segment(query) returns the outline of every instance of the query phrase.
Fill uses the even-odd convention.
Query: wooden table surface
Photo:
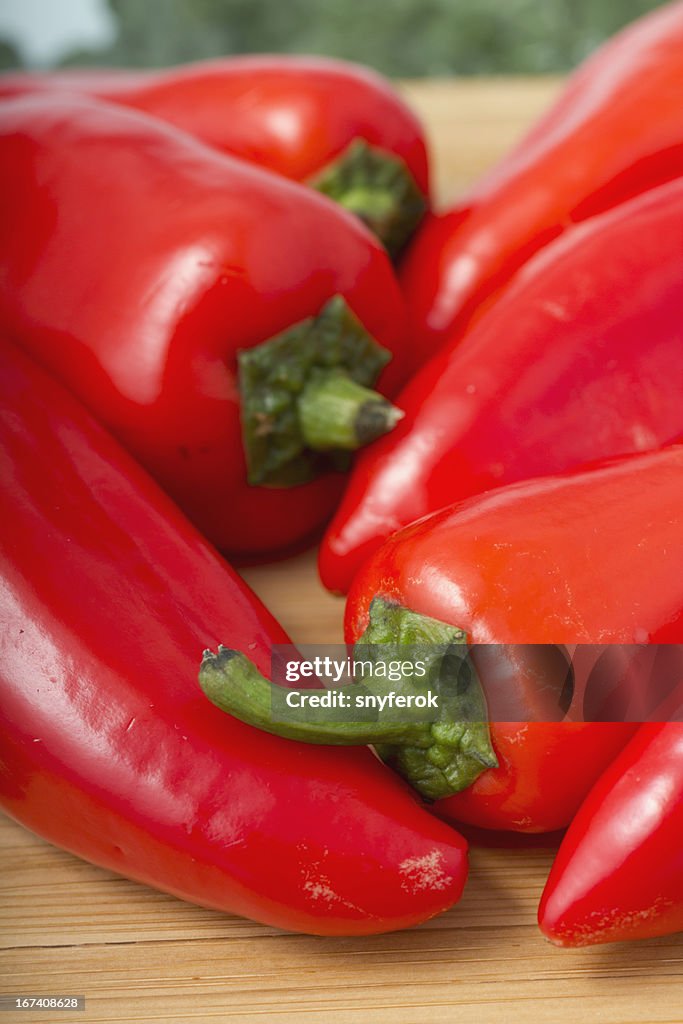
[[[468,1022],[561,1024],[683,1022],[683,937],[575,951],[560,951],[545,943],[535,925],[536,906],[552,857],[551,843],[522,848],[472,847],[470,879],[462,902],[451,911],[415,930],[378,937],[322,939],[295,935],[191,906],[92,866],[46,844],[7,819],[0,820],[0,992],[86,995],[85,1013],[0,1012],[0,1023],[64,1020],[86,1022],[270,1022],[274,1024]],[[404,90],[427,124],[435,158],[437,190],[442,202],[452,197],[506,149],[546,105],[559,86],[557,80],[517,80],[411,83]],[[245,576],[299,642],[339,641],[342,603],[323,592],[316,580],[313,552],[272,566],[247,570]]]

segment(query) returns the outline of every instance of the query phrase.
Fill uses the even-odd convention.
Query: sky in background
[[[0,0],[0,38],[5,38],[18,49],[25,63],[35,67],[48,66],[76,47],[104,47],[114,40],[116,30],[115,23],[105,0]]]

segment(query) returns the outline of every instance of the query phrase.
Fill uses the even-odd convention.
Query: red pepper
[[[283,928],[323,934],[374,933],[412,925],[445,909],[459,897],[466,874],[466,844],[456,833],[423,811],[409,793],[368,751],[318,750],[262,734],[212,708],[195,683],[202,648],[223,641],[245,653],[267,672],[272,644],[287,642],[286,635],[251,592],[140,469],[64,390],[5,342],[0,353],[0,595],[3,626],[0,677],[0,804],[11,816],[46,839],[90,861],[202,905],[245,915]]]
[[[219,150],[250,160],[296,181],[311,183],[358,215],[379,235],[392,252],[398,252],[414,229],[428,205],[428,167],[424,138],[419,122],[384,78],[366,68],[325,58],[258,55],[208,61],[170,69],[139,71],[109,70],[65,71],[42,74],[9,73],[0,78],[0,96],[13,96],[31,92],[77,91],[150,113],[186,131]]]
[[[683,173],[683,128],[679,100],[683,86],[683,2],[665,5],[630,26],[604,45],[574,74],[558,100],[521,143],[469,192],[452,212],[428,219],[402,264],[402,282],[418,335],[420,352],[432,352],[462,328],[475,311],[501,288],[530,256],[573,225]]]
[[[516,653],[491,658],[489,645],[563,645],[599,645],[680,642],[683,638],[683,577],[680,572],[683,495],[683,444],[662,451],[614,462],[584,473],[530,481],[481,496],[426,517],[392,536],[359,573],[347,601],[346,634],[348,643],[395,645],[468,645],[490,710],[492,751],[481,727],[480,706],[461,719],[442,716],[421,731],[391,715],[374,723],[286,721],[287,735],[319,743],[349,744],[367,742],[378,744],[381,755],[434,804],[434,810],[442,816],[478,826],[528,832],[552,831],[566,826],[597,777],[638,728],[632,721],[595,721],[582,714],[589,697],[589,678],[578,679],[564,721],[561,710],[564,682],[552,698],[559,711],[551,721],[530,713],[542,709],[543,692],[556,682]],[[248,675],[236,661],[219,695],[221,707],[275,734],[283,728],[271,713],[267,682]],[[498,708],[524,711],[516,721],[502,721]]]
[[[637,727],[633,723],[617,722],[528,722],[496,722],[491,725],[492,741],[499,767],[487,769],[468,787],[438,802],[433,810],[445,819],[495,830],[506,830],[528,834],[552,832],[566,827],[577,811],[583,799],[595,781],[633,735]]]
[[[683,723],[677,722],[645,724],[591,790],[562,842],[540,903],[539,924],[545,935],[560,946],[574,946],[648,938],[683,930]]]
[[[359,462],[321,550],[321,576],[330,590],[347,590],[356,568],[396,529],[440,507],[511,482],[571,470],[595,460],[657,448],[683,433],[681,370],[683,339],[680,327],[680,303],[683,284],[683,179],[678,179],[579,226],[537,255],[496,303],[471,328],[461,342],[448,346],[426,366],[396,400],[406,416],[393,435],[378,442]]]
[[[207,536],[222,550],[256,552],[284,547],[316,530],[335,504],[344,478],[331,471],[351,450],[392,426],[398,413],[369,387],[392,355],[396,357],[381,377],[380,389],[393,390],[405,372],[405,328],[400,296],[387,257],[363,227],[325,198],[265,171],[216,153],[177,130],[137,112],[79,97],[29,97],[0,103],[0,241],[1,247],[0,324],[72,389],[149,470]]]
[[[661,452],[642,455],[576,475],[530,481],[443,510],[393,535],[358,575],[347,602],[347,639],[356,640],[366,628],[371,602],[377,597],[461,628],[471,644],[634,644],[683,641],[683,578],[681,574],[683,486],[683,445],[676,445]],[[494,722],[490,728],[500,767],[483,772],[470,788],[437,803],[435,809],[447,817],[487,827],[534,831],[553,830],[567,825],[593,781],[633,733],[633,722],[571,722],[512,724]],[[579,717],[584,694],[578,687],[570,714]]]

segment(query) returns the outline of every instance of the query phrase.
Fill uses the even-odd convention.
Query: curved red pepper
[[[0,76],[0,96],[13,96],[31,92],[76,91],[142,110],[187,131],[213,147],[254,162],[296,181],[319,183],[348,208],[362,216],[395,249],[399,249],[420,218],[428,202],[428,166],[423,132],[417,119],[384,78],[369,69],[328,58],[256,55],[201,62],[171,69],[139,71],[110,70],[64,71],[38,75],[16,73]]]
[[[367,626],[370,604],[376,596],[465,630],[469,642],[511,644],[640,643],[657,640],[668,628],[670,641],[682,641],[681,618],[683,598],[681,511],[683,507],[683,446],[677,445],[661,452],[639,456],[578,475],[531,481],[485,495],[437,513],[393,535],[357,576],[347,602],[346,631],[349,642],[357,639]],[[493,723],[490,731],[500,766],[484,771],[469,788],[434,804],[438,813],[476,825],[525,831],[553,830],[567,825],[591,784],[636,729],[632,722]],[[574,707],[583,699],[577,690]]]
[[[683,2],[665,5],[633,24],[603,46],[574,74],[561,96],[521,143],[470,191],[452,212],[428,219],[402,264],[402,283],[414,321],[421,353],[433,352],[456,331],[493,295],[530,256],[572,225],[683,173],[683,129],[679,100],[683,86]]]
[[[0,599],[3,624],[0,678],[0,804],[11,816],[45,838],[93,862],[188,900],[290,929],[323,934],[373,933],[412,925],[445,909],[459,897],[466,875],[466,844],[457,834],[425,812],[369,751],[318,750],[262,734],[211,707],[195,682],[203,647],[230,642],[268,672],[271,644],[287,642],[283,631],[249,590],[139,468],[74,400],[5,342],[0,353]]]
[[[341,475],[327,471],[316,477],[318,453],[293,455],[291,465],[311,454],[302,471],[314,478],[297,486],[248,486],[243,442],[244,394],[237,363],[273,336],[293,327],[302,360],[315,341],[320,368],[336,378],[335,359],[345,359],[350,378],[367,371],[367,383],[385,359],[395,357],[382,375],[379,389],[392,391],[405,372],[405,328],[400,295],[386,255],[365,230],[331,202],[293,183],[212,151],[177,130],[137,112],[79,97],[27,98],[0,103],[0,240],[3,272],[0,281],[0,324],[72,389],[152,473],[207,536],[222,550],[256,552],[284,547],[314,531],[331,511],[342,485]],[[288,457],[290,432],[298,430],[296,409],[288,404],[309,373],[302,363],[271,357],[268,366],[273,380],[255,421],[255,440],[264,443],[282,426],[289,431],[279,449]],[[310,321],[335,294],[344,299],[357,318],[349,329],[342,306],[330,313],[331,324]],[[353,342],[367,346],[362,359],[348,346]]]
[[[591,790],[562,842],[540,903],[539,924],[545,935],[560,946],[574,946],[648,938],[683,930],[683,723],[646,723]]]
[[[355,571],[391,532],[440,507],[504,484],[572,469],[595,460],[659,447],[683,433],[680,368],[683,357],[683,336],[680,329],[680,302],[683,285],[683,179],[678,179],[580,226],[537,255],[519,274],[515,282],[471,328],[462,341],[446,348],[424,368],[396,400],[406,416],[396,430],[361,457],[320,552],[322,581],[332,590],[347,590]]]

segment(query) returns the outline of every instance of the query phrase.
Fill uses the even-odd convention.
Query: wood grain
[[[683,937],[577,951],[559,951],[545,943],[535,925],[536,905],[553,855],[550,839],[528,847],[495,848],[473,844],[471,878],[461,905],[418,929],[393,935],[356,939],[320,939],[287,934],[244,920],[203,910],[117,877],[53,848],[6,819],[0,820],[0,993],[84,994],[88,1004],[85,1013],[2,1013],[2,1021],[153,1022],[270,1022],[276,1024],[462,1022],[560,1024],[638,1024],[683,1022]],[[557,90],[558,80],[517,80],[410,83],[404,91],[427,123],[436,162],[437,191],[442,200],[454,196],[519,136]],[[243,574],[300,642],[334,642],[341,638],[341,602],[326,594],[317,582],[313,551],[271,566],[252,568]]]

